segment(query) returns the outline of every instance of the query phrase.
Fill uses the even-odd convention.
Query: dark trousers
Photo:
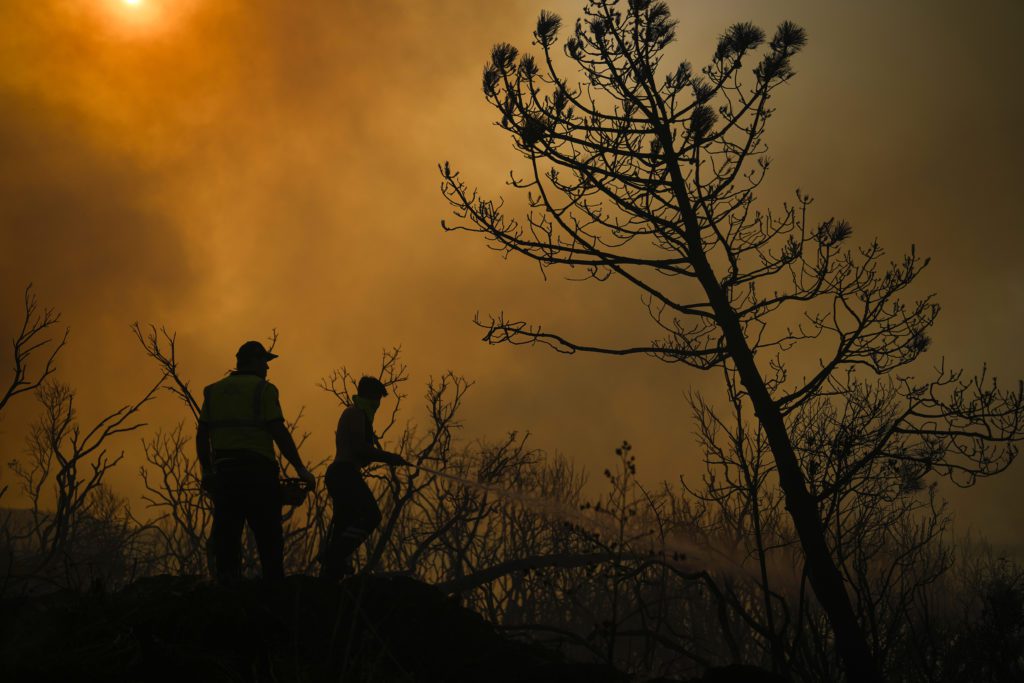
[[[276,465],[260,462],[250,463],[217,463],[216,468],[216,480],[213,493],[214,508],[211,535],[218,581],[229,582],[241,576],[241,539],[244,525],[247,521],[254,535],[261,563],[263,579],[278,580],[283,578],[283,532],[281,514],[281,498]]]
[[[350,556],[380,524],[382,517],[373,493],[363,479],[358,467],[353,464],[342,462],[334,462],[326,471],[326,485],[333,505],[333,518],[322,555],[322,575],[336,580],[351,570],[348,561]]]

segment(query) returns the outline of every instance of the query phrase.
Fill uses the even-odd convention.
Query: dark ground
[[[626,683],[628,677],[606,666],[568,661],[553,651],[502,637],[493,626],[432,587],[405,577],[374,576],[349,578],[339,585],[295,575],[273,589],[251,581],[226,589],[195,577],[160,576],[140,580],[118,592],[59,593],[0,602],[0,680],[7,682],[33,681],[230,682],[318,683],[324,681],[408,683],[417,682],[549,682]],[[748,682],[779,680],[764,672],[731,667],[707,672],[703,681]]]
[[[2,603],[0,621],[0,679],[7,681],[250,681],[410,681],[625,681],[623,674],[599,665],[566,662],[552,652],[501,637],[490,624],[429,586],[404,577],[359,577],[334,586],[314,578],[295,576],[273,590],[250,581],[226,590],[195,578],[162,576],[138,581],[118,593],[60,593]]]

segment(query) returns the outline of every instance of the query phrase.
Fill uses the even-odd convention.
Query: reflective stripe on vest
[[[266,380],[262,380],[255,386],[252,403],[252,419],[227,419],[207,422],[209,429],[214,430],[229,428],[266,428],[265,422],[260,419],[262,411],[262,401],[264,392],[267,385]],[[204,388],[204,400],[209,401],[209,396],[212,385]]]

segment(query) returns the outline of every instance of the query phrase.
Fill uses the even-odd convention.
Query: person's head
[[[378,404],[382,398],[388,395],[386,387],[379,379],[368,376],[362,376],[357,385],[357,395],[367,400]]]
[[[270,352],[258,341],[248,341],[240,346],[236,354],[236,371],[241,372],[255,374],[265,378],[269,369],[268,362],[278,356]]]

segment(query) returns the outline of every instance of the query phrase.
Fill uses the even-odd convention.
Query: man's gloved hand
[[[403,458],[399,455],[392,453],[388,453],[387,458],[383,460],[385,464],[392,467],[409,465],[410,463]]]
[[[311,491],[315,489],[316,483],[316,479],[314,474],[304,467],[300,467],[298,470],[298,476],[307,484]]]

